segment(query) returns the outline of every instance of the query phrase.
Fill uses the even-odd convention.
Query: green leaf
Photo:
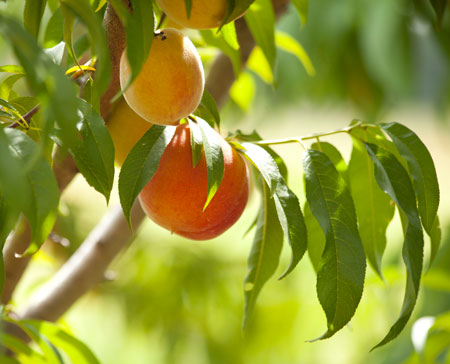
[[[222,33],[214,30],[208,29],[203,30],[199,30],[201,35],[206,44],[220,49],[223,53],[229,57],[232,63],[235,76],[239,75],[241,68],[241,58],[240,51],[232,47],[227,41]]]
[[[372,350],[385,344],[394,339],[402,331],[410,317],[414,308],[417,299],[420,283],[423,260],[423,236],[421,224],[416,204],[416,199],[411,181],[406,170],[396,158],[393,154],[382,148],[370,143],[365,143],[366,148],[374,164],[376,180],[380,186],[392,199],[406,216],[408,221],[406,229],[402,255],[407,269],[407,276],[406,291],[400,316],[383,340],[372,349]]]
[[[430,241],[431,245],[429,262],[428,266],[428,270],[431,267],[438,253],[442,237],[442,232],[441,230],[439,216],[436,216],[435,220],[432,227],[430,234]]]
[[[324,153],[314,150],[308,150],[304,152],[303,162],[306,192],[306,196],[312,211],[326,235],[326,242],[317,277],[317,290],[319,300],[326,314],[328,330],[319,339],[324,339],[332,336],[351,320],[353,316],[361,298],[363,289],[366,265],[363,247],[358,233],[356,215],[350,192],[344,179],[338,172],[330,160]]]
[[[49,20],[44,34],[44,44],[43,42],[45,48],[51,48],[59,43],[63,40],[64,30],[64,21],[61,8],[58,8],[52,15]]]
[[[15,83],[24,77],[24,75],[22,74],[14,74],[4,79],[2,83],[0,85],[0,99],[9,100],[12,89]]]
[[[76,18],[74,14],[67,5],[61,4],[60,10],[63,20],[63,38],[67,48],[69,54],[73,61],[79,66],[77,54],[74,49],[72,37],[73,37],[73,31],[74,23]]]
[[[215,125],[220,129],[220,115],[215,101],[211,94],[205,89],[203,93],[202,98],[200,104],[194,114],[200,117],[208,122],[212,127]]]
[[[369,263],[377,274],[383,279],[381,264],[382,258],[386,245],[386,231],[388,226],[394,215],[395,208],[390,199],[380,188],[375,180],[373,163],[368,155],[362,142],[353,137],[353,147],[348,170],[349,174],[349,183],[354,201],[359,224],[359,231],[366,255]]]
[[[261,147],[251,143],[241,143],[241,151],[258,169],[269,187],[274,199],[279,221],[292,250],[292,255],[290,263],[288,267],[282,275],[280,279],[288,275],[294,269],[305,253],[307,246],[307,234],[304,220],[297,196],[290,190],[279,170],[277,164],[267,150]]]
[[[41,20],[45,10],[47,0],[25,0],[24,15],[24,23],[25,29],[37,39],[39,32]]]
[[[187,17],[189,19],[191,14],[192,4],[192,0],[185,0],[185,4]]]
[[[222,26],[230,21],[230,20],[235,19],[245,12],[249,7],[255,0],[227,0],[227,10],[223,21]]]
[[[431,3],[436,14],[437,19],[437,23],[438,29],[440,29],[446,8],[448,4],[448,1],[446,0],[430,0]]]
[[[201,132],[203,144],[203,148],[205,155],[207,172],[208,182],[208,191],[206,200],[202,210],[205,210],[218,190],[224,174],[224,160],[222,150],[217,132],[212,129],[207,122],[200,118],[196,118]]]
[[[21,328],[38,346],[41,350],[44,355],[45,362],[49,364],[64,364],[64,361],[58,349],[49,341],[47,337],[31,325],[27,325],[25,322],[19,321],[10,321]]]
[[[412,178],[415,191],[418,201],[420,217],[426,232],[430,234],[436,217],[439,204],[439,187],[434,163],[430,154],[427,148],[414,132],[402,125],[396,122],[388,124],[382,124],[382,128],[386,131],[393,141],[401,155],[406,159]]]
[[[288,34],[281,31],[277,30],[275,36],[275,40],[277,47],[296,56],[303,66],[306,72],[310,77],[315,76],[316,72],[314,67],[307,53],[303,48],[299,42],[294,38]]]
[[[111,3],[124,25],[126,34],[127,53],[127,57],[131,70],[131,75],[128,81],[128,85],[132,83],[138,75],[149,54],[154,34],[155,27],[152,2],[147,0],[136,0],[132,1],[133,13],[127,8],[122,0],[112,0]]]
[[[301,22],[303,27],[306,24],[308,16],[309,1],[307,0],[292,0],[293,5],[295,6],[300,17]]]
[[[30,329],[33,329],[43,335],[55,346],[65,352],[72,363],[81,364],[99,364],[99,361],[86,345],[73,336],[68,333],[55,324],[49,322],[32,320],[22,320],[22,325]]]
[[[100,97],[109,85],[111,72],[111,65],[106,35],[102,24],[102,20],[90,5],[89,0],[60,0],[62,4],[66,6],[80,19],[84,22],[88,29],[89,35],[93,49],[93,55],[97,55],[96,71],[93,88],[92,89],[92,104],[97,111],[99,110],[99,103]],[[147,22],[151,22],[148,18]]]
[[[29,247],[24,255],[29,255],[37,251],[49,234],[55,223],[59,201],[59,192],[56,180],[51,168],[47,161],[43,156],[38,146],[33,140],[23,133],[17,130],[9,129],[5,131],[10,147],[22,163],[22,167],[25,171],[31,193],[31,205],[22,211],[26,216],[30,224],[32,231],[32,240]]]
[[[79,98],[78,104],[81,120],[78,126],[82,138],[77,146],[69,149],[79,170],[83,175],[88,183],[98,191],[104,195],[108,202],[114,179],[114,146],[109,132],[105,125],[103,120],[92,107],[89,103]]]
[[[44,364],[48,363],[43,355],[37,352],[17,338],[11,335],[4,333],[0,331],[0,342],[7,348],[15,354],[21,359],[25,356],[25,357],[30,360],[24,361],[20,364]],[[2,361],[0,363],[8,363]]]
[[[235,50],[239,50],[240,48],[238,41],[235,27],[234,22],[231,22],[221,27],[220,32],[222,34],[223,38],[227,43],[229,45]]]
[[[271,0],[255,0],[253,3],[245,14],[245,20],[254,38],[256,43],[261,49],[270,66],[273,75],[275,70],[276,60],[275,31],[275,16],[272,5]]]
[[[131,150],[122,166],[119,177],[119,192],[120,200],[124,214],[129,224],[131,224],[130,215],[131,208],[136,198],[141,191],[150,180],[156,172],[162,155],[165,149],[170,142],[175,132],[176,127],[168,126],[153,125],[136,144]]]
[[[190,135],[191,146],[192,152],[192,163],[194,168],[197,166],[201,159],[203,155],[203,142],[202,133],[198,124],[189,119]]]
[[[251,75],[245,72],[241,72],[237,80],[233,84],[230,90],[230,96],[235,103],[245,112],[247,112],[253,101],[255,94],[255,89],[256,89],[254,81]]]
[[[331,161],[335,167],[337,171],[341,174],[347,184],[349,183],[347,166],[345,161],[338,149],[333,145],[327,142],[318,142],[311,144],[311,149],[317,150],[324,153]]]
[[[307,234],[308,238],[307,247],[309,257],[314,269],[316,273],[319,271],[321,259],[325,248],[326,243],[326,239],[323,231],[319,223],[312,213],[309,203],[305,201],[304,210],[303,208],[305,224],[307,228]]]
[[[16,65],[3,65],[5,66],[0,66],[0,72],[13,73],[19,73],[24,74],[24,71],[23,67]]]
[[[283,240],[283,231],[277,217],[277,211],[269,188],[265,182],[263,182],[263,202],[257,219],[255,236],[248,260],[248,271],[244,283],[244,295],[245,301],[243,327],[246,328],[255,306],[256,300],[263,286],[275,272],[278,266]]]

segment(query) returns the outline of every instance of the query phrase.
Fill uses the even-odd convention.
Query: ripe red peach
[[[223,179],[216,193],[204,211],[203,209],[207,196],[208,184],[205,154],[194,169],[192,161],[192,151],[190,141],[190,129],[188,124],[180,124],[177,129],[173,138],[162,155],[159,166],[155,174],[139,195],[140,202],[144,210],[151,219],[161,226],[175,233],[188,238],[198,240],[204,240],[213,238],[221,234],[235,223],[241,215],[247,203],[249,191],[249,181],[247,167],[242,157],[219,135],[225,166]]]

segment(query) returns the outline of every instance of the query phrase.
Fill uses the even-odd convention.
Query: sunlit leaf
[[[24,77],[24,75],[22,74],[14,74],[4,79],[2,83],[0,85],[0,99],[9,100],[12,89],[15,83]]]
[[[63,19],[61,8],[58,8],[53,14],[50,18],[47,24],[44,35],[44,48],[51,48],[59,43],[63,40],[64,32],[64,17]]]
[[[344,179],[338,172],[330,160],[324,153],[314,150],[308,150],[304,152],[303,162],[307,200],[326,237],[326,243],[319,269],[317,276],[317,289],[319,300],[326,314],[328,330],[319,339],[324,339],[332,336],[351,320],[353,316],[361,298],[363,289],[366,263],[363,247],[358,233],[356,215],[349,189]]]
[[[175,132],[176,127],[153,125],[136,144],[131,150],[122,166],[119,178],[119,191],[120,201],[127,221],[131,224],[130,215],[131,208],[138,195],[145,186],[150,180],[156,172],[162,155],[166,147],[170,142]]]
[[[382,257],[386,246],[386,231],[388,226],[394,215],[395,208],[390,199],[380,188],[375,179],[373,164],[362,142],[355,138],[353,140],[353,147],[348,171],[351,190],[359,223],[359,231],[366,255],[369,263],[378,275],[383,278],[381,266]]]
[[[262,80],[268,84],[272,84],[274,81],[273,73],[271,69],[270,65],[264,55],[260,47],[255,47],[249,57],[247,64],[247,68],[252,71],[256,73]]]
[[[407,269],[407,279],[405,296],[400,316],[383,340],[373,348],[374,349],[383,345],[394,339],[403,330],[411,315],[415,305],[419,291],[423,260],[423,235],[413,187],[407,172],[394,155],[382,148],[366,142],[365,146],[374,164],[376,180],[380,186],[393,200],[406,216],[408,221],[406,229],[402,255]]]
[[[275,41],[277,47],[296,56],[303,66],[305,70],[309,76],[314,76],[316,73],[315,69],[307,53],[303,48],[299,42],[294,38],[288,34],[281,31],[277,30],[275,36]]]
[[[233,84],[230,91],[230,95],[232,99],[243,111],[247,112],[254,98],[255,94],[255,84],[252,76],[245,72],[241,72],[237,80]]]
[[[17,356],[23,360],[23,364],[44,364],[48,363],[45,357],[17,338],[13,336],[0,331],[0,342],[7,348]],[[0,361],[2,363],[8,363],[6,362]]]

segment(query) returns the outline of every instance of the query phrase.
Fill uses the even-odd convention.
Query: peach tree
[[[291,52],[310,75],[314,69],[304,49],[294,38],[275,29],[276,20],[290,4],[287,0],[166,1],[130,0],[26,0],[22,21],[0,11],[0,33],[14,56],[15,64],[0,64],[0,72],[6,75],[0,84],[0,242],[4,255],[0,262],[0,290],[2,294],[1,362],[63,363],[62,351],[73,363],[94,363],[99,362],[84,344],[54,323],[78,298],[100,281],[108,265],[133,236],[133,230],[145,219],[137,198],[159,172],[160,162],[180,129],[188,130],[189,168],[196,171],[201,167],[201,185],[198,221],[218,199],[227,172],[224,143],[241,160],[245,159],[252,179],[251,188],[259,190],[262,205],[250,228],[254,230],[254,240],[248,259],[248,271],[244,281],[244,330],[249,321],[260,291],[277,270],[283,243],[291,250],[291,260],[279,279],[287,279],[307,252],[317,274],[317,295],[327,319],[327,327],[320,339],[329,338],[350,322],[361,300],[367,264],[382,278],[382,259],[386,244],[386,231],[397,209],[401,217],[404,235],[402,258],[406,267],[404,300],[398,317],[389,331],[374,347],[385,345],[399,335],[411,316],[418,296],[423,268],[424,232],[431,238],[430,266],[439,248],[440,232],[438,216],[439,190],[434,163],[426,147],[412,130],[397,122],[374,124],[356,120],[339,130],[303,136],[288,136],[282,139],[266,139],[256,131],[229,130],[219,111],[234,82],[238,81],[250,57],[255,73],[270,75],[269,82],[273,82],[278,48]],[[120,154],[119,192],[122,211],[113,210],[61,269],[44,294],[20,311],[8,304],[30,258],[48,238],[57,219],[61,193],[76,174],[81,173],[88,183],[108,200],[113,186],[115,151],[132,130],[137,130],[133,139]],[[188,93],[193,83],[202,89],[192,107],[169,122],[151,118],[134,127],[127,118],[118,117],[117,106],[139,81],[152,57],[152,43],[165,40],[164,28],[172,26],[200,29],[188,32],[197,48],[216,49],[215,57],[206,59],[206,87],[203,79],[192,79],[168,105],[163,105],[170,95],[153,101],[151,92],[137,103],[146,107],[145,97],[157,112],[171,106]],[[290,189],[286,164],[271,146],[290,143],[298,145],[298,159],[302,160],[305,192],[300,198]],[[155,89],[168,87],[163,73],[177,73],[179,68],[169,70],[162,60],[135,93],[141,92],[157,78]],[[352,145],[351,157],[347,162],[336,147],[322,139],[337,134],[347,134]],[[303,23],[307,20],[308,0],[291,0]],[[162,205],[176,199],[156,191],[156,196]],[[127,58],[127,77],[122,77],[120,60]],[[189,218],[191,202],[178,201]],[[16,91],[16,82],[26,80],[27,90]],[[228,196],[219,202],[226,210],[233,196]],[[107,126],[114,118],[119,125],[114,133]],[[236,199],[245,207],[246,198],[244,194]],[[45,25],[42,20],[45,12],[51,14]],[[40,350],[26,344],[35,340]],[[130,103],[132,110],[126,115],[133,115],[137,108]],[[238,98],[247,98],[244,87]],[[220,221],[223,212],[211,215]],[[175,77],[175,89],[181,76]]]

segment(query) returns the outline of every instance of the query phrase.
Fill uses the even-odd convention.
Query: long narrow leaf
[[[319,339],[329,338],[348,323],[354,314],[362,295],[366,264],[364,252],[357,227],[356,215],[351,195],[343,177],[339,174],[330,160],[324,153],[314,150],[307,150],[304,154],[303,161],[307,198],[312,212],[319,222],[326,237],[326,243],[317,278],[317,289],[319,300],[326,314],[328,330]]]
[[[380,186],[392,199],[407,217],[407,221],[403,251],[403,257],[407,270],[407,279],[405,295],[403,304],[399,318],[391,328],[389,332],[381,342],[376,345],[373,349],[384,345],[395,338],[402,331],[410,317],[414,308],[417,299],[420,283],[423,260],[423,234],[414,192],[413,187],[407,172],[394,155],[384,149],[366,142],[365,146],[374,164],[376,180]]]

